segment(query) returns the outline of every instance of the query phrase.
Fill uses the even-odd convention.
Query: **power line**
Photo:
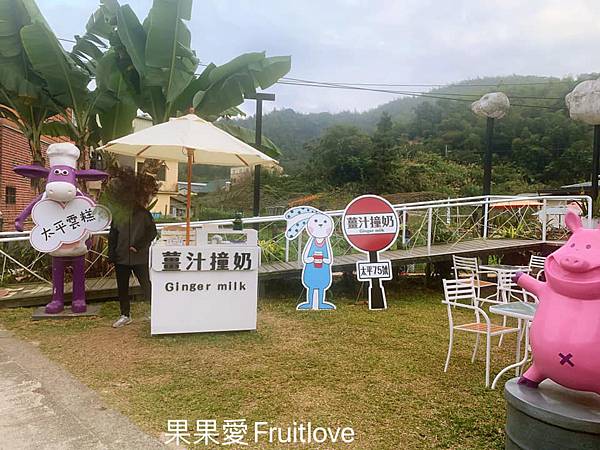
[[[545,85],[570,83],[573,81],[565,80],[558,80],[534,82],[508,83],[501,81],[497,83],[487,84],[476,84],[428,83],[381,83],[329,82],[324,82],[291,77],[282,77],[282,80],[313,84],[322,84],[346,86],[373,87],[451,87],[455,88],[486,87],[516,86]],[[517,98],[544,99],[551,99],[555,100],[562,99],[557,97],[539,97],[511,96]],[[76,40],[58,37],[57,40],[77,44]],[[197,65],[208,68],[208,64],[200,62]],[[450,95],[448,92],[443,95]],[[454,95],[461,95],[459,94],[451,94]]]
[[[541,82],[506,83],[501,81],[494,84],[439,84],[431,83],[433,84],[387,83],[354,83],[326,82],[289,77],[282,77],[282,80],[311,84],[333,85],[342,86],[375,87],[450,87],[454,88],[487,87],[516,86],[543,85],[547,85],[567,83],[571,83],[571,81],[563,80],[557,80]],[[519,96],[513,95],[512,98],[555,100],[563,100],[559,97],[549,97]],[[448,93],[444,92],[443,95],[452,95],[475,96],[475,94]],[[58,40],[76,44],[77,41],[65,38],[57,38]],[[209,64],[199,62],[198,65],[207,68]]]
[[[413,91],[401,91],[385,89],[379,89],[373,87],[445,87],[489,87],[512,86],[549,85],[560,83],[570,83],[570,81],[563,81],[559,80],[544,82],[506,83],[501,82],[494,84],[412,84],[390,83],[352,83],[324,82],[291,77],[283,77],[277,84],[313,87],[356,90],[386,93],[401,95],[424,97],[445,100],[450,100],[466,102],[471,102],[480,97],[479,95],[450,92],[440,92],[438,95],[425,92]],[[527,96],[509,95],[509,98],[529,99],[540,100],[563,100],[559,97],[547,97]],[[564,109],[564,107],[560,108],[538,105],[530,105],[511,103],[511,106],[538,108],[557,110]],[[76,44],[75,40],[63,38],[57,38],[58,40]],[[206,68],[209,65],[199,62],[198,65]],[[457,97],[473,97],[471,99]]]
[[[472,103],[474,99],[446,97],[443,92],[438,95],[420,92],[404,91],[370,88],[355,86],[316,84],[304,83],[288,81],[284,80],[285,81],[279,81],[278,84],[287,85],[325,88],[334,89],[340,89],[355,90],[371,92],[377,92],[420,97],[447,100],[467,102]],[[511,106],[547,109],[558,111],[559,110],[564,109],[564,107],[559,108],[555,107],[540,105],[531,105],[527,104],[511,103]]]
[[[413,84],[383,83],[351,83],[329,82],[311,80],[289,77],[282,77],[278,84],[292,84],[290,83],[283,83],[288,81],[313,85],[321,85],[342,86],[347,87],[349,86],[366,87],[450,87],[454,88],[487,87],[516,86],[545,85],[571,83],[571,81],[561,80],[541,82],[507,83],[501,82],[494,84]],[[562,97],[546,97],[528,96],[508,95],[512,98],[547,100],[562,100]],[[481,96],[474,94],[450,93],[443,92],[442,95],[470,96],[479,98]],[[197,64],[203,67],[208,67],[208,64],[202,63]]]
[[[388,87],[450,87],[448,86],[457,87],[489,87],[512,86],[544,85],[549,85],[559,83],[571,83],[571,81],[563,80],[557,80],[555,81],[512,83],[505,83],[501,81],[494,84],[450,84],[446,83],[442,84],[411,84],[389,83],[358,83],[328,82],[328,84],[347,85],[359,86]],[[321,82],[310,80],[288,77],[283,77],[284,80],[295,81],[309,83],[319,83]]]
[[[304,82],[298,81],[289,81],[293,79],[283,76],[281,84],[290,84],[297,83],[300,85],[309,85],[319,87],[340,87],[347,88],[362,87],[355,85],[346,85],[339,83],[323,82],[311,81],[313,82],[305,81]],[[469,97],[476,99],[480,98],[482,94],[470,94],[451,92],[438,92],[432,93],[431,91],[427,92],[415,91],[402,91],[411,94],[431,94],[448,96]],[[511,98],[545,100],[562,100],[562,97],[549,97],[531,96],[509,95],[507,96]]]

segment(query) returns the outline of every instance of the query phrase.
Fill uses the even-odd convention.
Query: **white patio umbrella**
[[[153,126],[109,142],[100,148],[117,154],[138,157],[150,158],[162,160],[172,160],[188,163],[187,189],[186,228],[186,244],[189,244],[190,232],[191,186],[192,164],[197,163],[202,164],[235,167],[240,166],[246,166],[251,167],[259,164],[269,166],[277,165],[277,161],[194,114],[188,114],[178,118],[172,118],[167,122]]]

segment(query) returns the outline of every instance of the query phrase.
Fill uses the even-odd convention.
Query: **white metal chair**
[[[527,291],[518,285],[513,279],[515,275],[520,271],[515,270],[513,271],[505,271],[499,272],[498,279],[498,286],[499,298],[504,302],[518,301],[538,303],[538,299],[534,294]]]
[[[491,287],[489,288],[497,287],[496,283],[485,280],[481,280],[481,275],[486,274],[494,274],[494,272],[487,272],[479,270],[479,260],[475,257],[464,257],[453,255],[453,263],[454,279],[472,279],[477,293],[477,297],[481,297],[481,289]]]
[[[505,303],[517,301],[528,303],[538,303],[539,301],[535,295],[527,291],[518,285],[513,279],[518,270],[512,271],[503,271],[498,273],[498,298],[500,301]],[[503,321],[503,326],[507,326],[507,317],[505,315]],[[503,341],[503,336],[501,336],[499,342],[499,346],[501,346]],[[523,334],[520,332],[519,337],[519,343]],[[521,320],[518,325],[521,332]]]
[[[519,332],[519,328],[513,328],[500,325],[492,324],[486,312],[478,306],[479,302],[473,280],[469,281],[464,279],[447,280],[443,279],[444,293],[444,299],[442,303],[446,304],[449,322],[449,346],[444,371],[447,372],[451,356],[454,339],[454,331],[461,331],[476,334],[476,340],[471,360],[473,363],[475,360],[479,343],[480,335],[486,335],[486,366],[485,379],[486,387],[489,387],[490,382],[491,356],[491,338],[495,336],[502,336],[509,333],[515,333]],[[475,322],[459,324],[455,324],[453,316],[453,308],[460,308],[471,310],[475,316]],[[517,345],[517,360],[519,359],[521,346]]]
[[[534,275],[539,280],[544,273],[546,257],[543,256],[531,255],[529,263],[530,273]]]

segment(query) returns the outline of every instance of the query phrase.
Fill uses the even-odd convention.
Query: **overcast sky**
[[[192,32],[193,46],[202,62],[223,63],[244,52],[265,50],[268,55],[292,55],[291,77],[333,82],[372,83],[445,83],[482,76],[515,74],[563,76],[598,71],[598,43],[600,39],[600,1],[596,0],[350,0],[195,0],[192,21],[188,24]],[[392,99],[394,95],[290,86],[275,86],[268,90],[277,94],[276,108],[290,107],[303,112],[366,110]],[[38,0],[38,4],[58,36],[70,38],[76,34],[83,34],[86,21],[99,2],[95,0]],[[152,0],[129,0],[129,4],[141,18],[146,16]]]

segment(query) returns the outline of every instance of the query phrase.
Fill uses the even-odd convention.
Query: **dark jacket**
[[[112,221],[108,239],[108,251],[109,261],[117,264],[134,266],[133,265],[149,264],[149,248],[151,243],[157,235],[156,227],[151,213],[145,209],[140,207],[133,210],[127,219],[118,222]],[[138,252],[131,251],[130,247],[134,247]]]

